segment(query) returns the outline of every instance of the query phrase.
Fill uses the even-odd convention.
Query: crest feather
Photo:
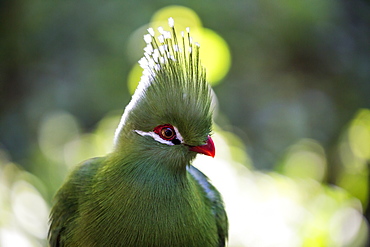
[[[144,35],[144,40],[147,44],[144,50],[144,56],[138,61],[143,70],[143,74],[136,90],[122,117],[121,122],[116,132],[116,137],[124,126],[129,122],[137,123],[141,129],[152,128],[151,124],[164,124],[158,121],[165,121],[170,122],[180,128],[181,123],[175,123],[177,118],[182,118],[186,121],[195,122],[203,120],[207,122],[204,126],[209,126],[202,129],[205,133],[210,128],[211,116],[210,106],[212,101],[210,87],[206,81],[206,72],[204,67],[200,64],[199,51],[200,47],[199,43],[193,43],[189,28],[186,29],[186,33],[181,32],[181,37],[177,37],[174,25],[174,20],[169,17],[168,23],[171,31],[166,31],[161,27],[157,28],[160,34],[157,38],[152,27],[148,29],[148,34]],[[142,123],[146,113],[146,118],[150,117],[153,121],[144,121],[148,124]],[[136,110],[140,104],[140,109]],[[129,117],[132,121],[128,121]]]
[[[187,36],[181,31],[181,42],[179,42],[175,30],[173,17],[168,20],[171,31],[166,31],[161,27],[157,28],[160,34],[157,39],[153,36],[155,35],[153,28],[148,28],[148,34],[144,35],[144,39],[147,45],[144,49],[145,52],[143,57],[139,61],[140,66],[144,69],[140,83],[145,84],[151,84],[157,76],[160,76],[161,72],[169,73],[173,73],[180,76],[185,76],[188,81],[191,82],[200,80],[205,81],[205,69],[201,66],[199,56],[199,50],[200,46],[199,43],[193,43],[190,34],[190,28],[186,28],[187,32]]]

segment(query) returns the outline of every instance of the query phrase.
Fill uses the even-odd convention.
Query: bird
[[[130,101],[124,111],[115,133],[113,149],[110,153],[103,157],[92,158],[77,165],[55,195],[50,215],[48,238],[50,247],[75,246],[184,246],[188,247],[195,246],[203,247],[226,246],[228,237],[228,220],[222,196],[203,173],[192,165],[192,161],[199,154],[215,157],[215,146],[211,137],[214,107],[212,90],[206,79],[206,72],[200,61],[200,45],[192,40],[189,28],[176,34],[173,18],[168,18],[169,31],[158,28],[160,36],[156,36],[153,28],[148,28],[144,38],[146,44],[143,57],[138,61],[143,70],[140,81]]]

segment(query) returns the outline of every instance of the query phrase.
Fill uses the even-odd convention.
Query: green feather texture
[[[205,70],[199,63],[199,45],[193,44],[189,32],[181,34],[180,39],[176,37],[173,20],[169,19],[170,32],[160,29],[161,36],[155,39],[153,29],[148,29],[149,34],[144,36],[146,43],[145,54],[140,63],[144,70],[140,83],[130,102],[126,108],[116,132],[114,151],[104,157],[90,159],[77,166],[56,194],[50,217],[49,242],[51,246],[138,246],[169,246],[204,247],[225,246],[228,233],[228,222],[221,196],[205,175],[190,164],[200,150],[214,146],[209,136],[212,127],[211,90],[205,78]],[[155,131],[162,126],[174,126],[168,134],[176,134],[176,142],[164,139]]]

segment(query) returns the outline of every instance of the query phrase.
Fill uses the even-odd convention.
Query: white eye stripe
[[[151,132],[147,132],[139,130],[133,130],[137,133],[142,136],[150,136],[155,140],[163,144],[170,145],[175,145],[172,141],[168,140],[166,140],[162,139],[159,135],[152,131]],[[180,133],[176,127],[174,127],[174,128],[176,135],[176,139],[177,139],[181,142],[179,143],[183,143],[183,139]]]
[[[176,138],[182,143],[183,143],[183,139],[180,133],[177,128],[178,127],[173,126],[176,134]]]
[[[159,135],[154,132],[146,132],[138,130],[135,130],[135,132],[142,136],[150,136],[155,140],[161,143],[169,145],[175,145],[170,141],[162,139]]]

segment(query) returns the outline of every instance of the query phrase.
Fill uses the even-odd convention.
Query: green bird
[[[147,44],[143,58],[139,62],[144,69],[139,85],[126,108],[116,132],[114,150],[104,157],[90,159],[77,166],[56,194],[50,218],[49,241],[50,246],[166,246],[197,246],[201,247],[214,246],[225,246],[228,235],[228,220],[220,194],[203,173],[190,164],[198,153],[214,157],[215,147],[210,135],[212,124],[212,91],[206,80],[205,68],[201,66],[199,56],[199,44],[193,43],[188,30],[177,37],[174,27],[174,20],[169,18],[170,32],[159,28],[160,36],[156,38],[152,27],[144,37]]]

